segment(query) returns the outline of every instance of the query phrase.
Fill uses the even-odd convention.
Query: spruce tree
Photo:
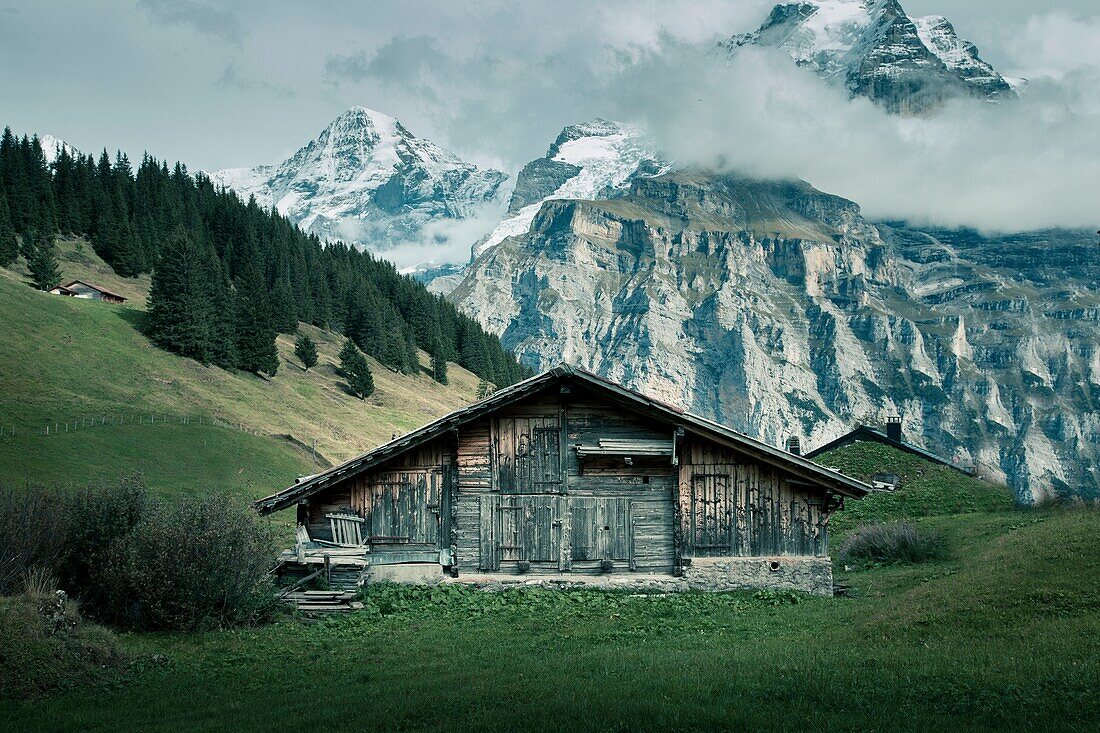
[[[431,364],[432,376],[435,381],[444,385],[448,384],[447,373],[447,361],[443,349],[441,340],[437,337],[433,342],[431,352]]]
[[[420,363],[416,340],[411,328],[405,328],[405,350],[404,367],[400,370],[406,374],[418,374],[420,371]]]
[[[492,395],[495,391],[495,389],[491,383],[483,377],[479,381],[477,386],[476,397],[478,399],[484,399]]]
[[[351,340],[347,339],[340,353],[340,373],[346,379],[350,393],[360,399],[364,399],[374,392],[373,376],[366,359]]]
[[[345,364],[350,364],[358,350],[354,342],[350,338],[346,338],[338,355],[339,363],[336,370],[338,375],[346,377]]]
[[[59,268],[52,236],[39,234],[33,241],[33,250],[28,259],[28,268],[35,287],[43,291],[47,291],[59,285],[61,280],[61,273]]]
[[[142,244],[129,222],[122,221],[118,226],[113,247],[111,264],[116,273],[125,277],[136,277],[146,269]]]
[[[19,254],[19,247],[15,231],[10,218],[5,193],[0,187],[0,266],[9,266],[15,261]]]
[[[232,338],[226,327],[228,306],[225,282],[213,252],[206,246],[198,242],[181,228],[177,228],[164,242],[160,259],[153,275],[149,301],[148,336],[162,348],[207,364],[213,362],[223,366],[231,366]]]
[[[276,373],[279,361],[275,341],[276,334],[274,329],[270,302],[261,274],[256,266],[248,266],[237,281],[235,303],[235,342],[237,354],[237,366],[245,371],[272,376]]]
[[[318,355],[316,345],[308,335],[303,334],[296,339],[295,346],[295,355],[302,363],[305,370],[307,371],[318,363]]]
[[[288,281],[284,279],[280,279],[272,290],[271,295],[271,305],[273,317],[273,325],[278,333],[292,333],[298,328],[298,321],[297,310],[291,287]]]

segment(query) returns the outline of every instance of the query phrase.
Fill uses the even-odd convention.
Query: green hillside
[[[877,493],[865,500],[848,502],[845,509],[830,520],[831,538],[836,539],[858,525],[882,521],[912,520],[932,516],[1004,511],[1013,508],[1013,493],[1006,487],[989,483],[946,466],[935,463],[885,444],[869,441],[859,441],[814,457],[816,463],[836,469],[850,476],[869,482],[874,474],[885,472],[897,474],[900,478],[899,488],[890,492]]]
[[[152,488],[167,491],[241,490],[252,496],[265,494],[328,462],[339,462],[474,400],[478,378],[454,364],[449,366],[449,385],[439,385],[426,374],[400,375],[371,360],[377,391],[364,402],[349,396],[334,369],[342,337],[304,324],[300,328],[317,342],[321,362],[306,373],[293,356],[293,336],[282,335],[277,342],[283,364],[273,379],[203,365],[157,349],[139,332],[148,278],[119,278],[80,241],[59,242],[63,277],[89,279],[132,299],[123,306],[51,295],[28,288],[22,270],[0,268],[0,327],[8,336],[0,347],[0,426],[0,483],[84,482],[142,470]],[[210,426],[211,419],[246,430]],[[315,442],[319,460],[315,465],[309,449]],[[42,435],[48,424],[52,435]]]

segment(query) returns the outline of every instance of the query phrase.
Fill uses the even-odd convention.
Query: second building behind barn
[[[378,569],[405,570],[417,578],[524,575],[680,577],[685,587],[715,590],[752,587],[786,588],[831,593],[831,567],[828,555],[828,518],[846,499],[863,497],[869,486],[701,418],[677,410],[578,369],[562,366],[498,392],[493,396],[258,502],[262,514],[297,506],[300,546],[284,555],[285,564],[307,566],[327,554],[331,563],[359,569],[364,577],[373,577]]]

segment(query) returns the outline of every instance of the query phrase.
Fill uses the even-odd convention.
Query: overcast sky
[[[102,0],[0,0],[0,121],[18,131],[56,134],[82,150],[120,147],[136,157],[144,150],[200,170],[278,161],[317,134],[340,110],[360,104],[397,116],[411,129],[478,163],[510,171],[542,153],[563,125],[594,116],[633,117],[650,125],[677,158],[696,163],[715,156],[766,174],[794,174],[863,203],[874,215],[921,215],[903,188],[966,171],[957,183],[970,193],[963,204],[955,194],[942,202],[934,195],[944,184],[928,185],[927,215],[947,222],[991,226],[1020,205],[1008,190],[974,185],[987,177],[1003,187],[1035,176],[1036,166],[1071,165],[1064,177],[1078,194],[1055,215],[1084,225],[1090,203],[1100,219],[1100,200],[1080,187],[1100,170],[1100,146],[1092,124],[1100,124],[1100,4],[1095,0],[902,0],[910,15],[943,14],[1003,73],[1032,79],[1035,99],[1015,111],[994,114],[978,109],[952,110],[939,122],[926,125],[889,120],[875,109],[806,86],[805,73],[753,56],[735,69],[708,63],[699,54],[718,38],[755,28],[774,3],[768,0],[537,0],[425,1]],[[775,109],[777,87],[787,91],[787,120],[758,124]],[[1011,225],[1041,225],[1046,221],[1024,216]],[[789,144],[791,136],[811,138],[815,144]],[[1042,189],[1025,189],[1014,194],[1025,200]],[[823,139],[813,124],[837,133]],[[998,155],[997,145],[1018,149]]]

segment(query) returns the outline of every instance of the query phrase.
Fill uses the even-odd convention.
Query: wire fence
[[[136,412],[102,413],[62,420],[51,420],[33,424],[13,422],[7,423],[0,421],[0,442],[31,437],[48,438],[81,431],[123,426],[148,426],[172,425],[202,427],[214,427],[243,432],[255,436],[271,437],[291,442],[310,455],[315,466],[328,466],[333,464],[317,452],[317,438],[302,440],[290,434],[280,434],[254,428],[240,422],[213,415],[195,414],[179,415],[157,412]]]
[[[241,422],[233,421],[210,415],[175,415],[164,413],[135,412],[131,413],[104,413],[88,415],[62,420],[52,419],[37,424],[0,422],[0,439],[33,436],[49,437],[94,428],[129,425],[139,426],[170,425],[199,426],[212,426],[236,430],[254,435],[268,435],[268,433],[250,427]]]

